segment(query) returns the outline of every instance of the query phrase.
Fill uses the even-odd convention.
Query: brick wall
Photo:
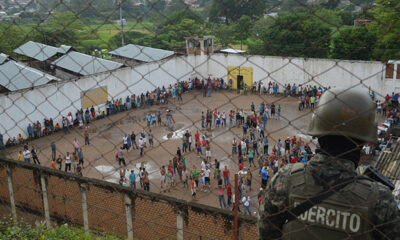
[[[18,212],[36,213],[42,221],[44,214],[44,203],[41,188],[41,177],[45,179],[49,211],[51,219],[61,223],[65,222],[84,226],[82,204],[81,187],[85,188],[88,222],[89,229],[112,233],[125,238],[128,237],[126,206],[126,199],[131,199],[130,209],[132,209],[133,235],[135,239],[177,239],[177,217],[183,220],[183,233],[184,239],[234,239],[234,217],[232,212],[223,210],[200,204],[188,202],[163,195],[139,190],[134,191],[129,188],[99,180],[80,177],[60,171],[15,161],[0,160],[0,199],[4,202],[9,204],[9,198],[7,172],[7,168],[11,169],[13,189]],[[254,217],[240,216],[239,220],[241,239],[258,239],[257,230]]]

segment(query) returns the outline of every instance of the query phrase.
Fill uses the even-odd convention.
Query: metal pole
[[[235,240],[238,240],[238,174],[235,174],[235,204],[234,215],[235,215],[234,219],[235,235]]]
[[[131,198],[127,195],[124,196],[125,200],[126,216],[127,229],[127,233],[128,237],[129,240],[133,240],[133,222],[132,217],[133,219],[132,212],[132,202]]]
[[[86,184],[81,184],[80,188],[81,192],[81,197],[82,211],[84,227],[85,232],[88,232],[89,230],[89,226],[88,215],[87,206],[86,189]]]
[[[119,0],[120,13],[120,17],[121,31],[121,36],[122,46],[124,46],[124,25],[122,17],[122,0]]]
[[[44,176],[42,173],[40,177],[41,182],[41,186],[42,192],[43,202],[45,217],[47,229],[49,229],[51,228],[50,215],[48,200],[47,190],[45,177]]]
[[[10,168],[8,166],[6,172],[7,170],[8,186],[9,194],[10,198],[10,202],[12,215],[14,221],[18,220],[17,219],[16,207],[15,202],[13,190],[12,177],[12,173]]]

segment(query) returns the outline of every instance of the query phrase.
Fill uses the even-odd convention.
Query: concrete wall
[[[237,54],[212,54],[214,55],[188,56],[180,56],[161,61],[118,70],[42,86],[34,89],[21,91],[0,95],[0,131],[4,136],[4,141],[21,133],[25,136],[28,123],[40,120],[43,124],[43,119],[52,117],[57,122],[69,112],[73,113],[81,107],[80,92],[102,86],[107,86],[109,99],[116,98],[124,98],[128,95],[141,93],[158,87],[167,86],[181,80],[186,80],[190,77],[222,77],[227,81],[227,66],[236,66],[253,67],[254,82],[261,80],[265,82],[274,81],[279,83],[281,92],[283,85],[289,83],[318,85],[336,87],[363,87],[366,91],[371,87],[377,94],[378,98],[394,91],[400,92],[400,81],[392,79],[385,79],[385,64],[380,62],[352,61],[273,57],[236,55]]]
[[[43,124],[43,118],[52,118],[56,122],[60,122],[61,118],[71,112],[75,114],[76,110],[81,108],[80,93],[89,89],[107,85],[109,100],[113,98],[126,98],[127,95],[138,94],[160,87],[176,83],[177,80],[188,79],[193,71],[193,68],[186,62],[184,58],[174,58],[164,61],[141,65],[134,68],[125,68],[114,71],[51,84],[44,85],[40,87],[0,95],[0,133],[3,133],[4,142],[10,137],[16,137],[20,132],[25,138],[27,135],[27,127],[29,123],[39,121]]]
[[[196,60],[196,64],[206,60],[207,64],[200,66],[199,69],[203,73],[212,77],[222,77],[227,81],[227,66],[232,66],[253,67],[253,75],[254,83],[261,80],[267,83],[271,81],[279,83],[281,92],[283,84],[293,83],[305,85],[316,85],[347,88],[355,86],[366,89],[370,88],[383,96],[394,91],[396,87],[400,87],[400,81],[389,79],[385,79],[385,64],[381,62],[357,61],[334,60],[328,59],[315,59],[291,58],[264,56],[252,56],[229,54],[214,54],[210,56],[198,56]]]

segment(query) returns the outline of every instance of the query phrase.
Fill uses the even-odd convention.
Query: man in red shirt
[[[195,139],[197,142],[200,138],[200,135],[198,131],[196,131],[195,135]]]
[[[244,166],[244,165],[243,161],[242,163],[240,163],[238,167],[239,167],[239,171],[243,170]]]
[[[200,157],[200,156],[202,153],[201,143],[200,140],[196,140],[196,145],[198,157]]]
[[[229,182],[229,175],[230,173],[227,167],[226,165],[223,171],[224,182],[225,188]]]
[[[296,136],[292,136],[294,137],[291,139],[292,146],[297,143],[297,139]]]
[[[228,181],[227,188],[227,202],[228,206],[231,206],[232,202],[232,188],[230,183]]]
[[[297,163],[297,159],[294,155],[293,157],[292,155],[291,162],[293,164]]]

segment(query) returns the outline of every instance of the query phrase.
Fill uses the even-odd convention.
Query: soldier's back
[[[260,220],[260,239],[272,239],[278,237],[285,239],[342,239],[346,238],[355,239],[400,239],[400,219],[398,210],[390,191],[386,186],[365,177],[357,177],[352,161],[326,157],[328,156],[318,154],[306,164],[300,163],[288,165],[282,168],[276,176],[271,180],[261,207]],[[295,219],[287,223],[278,217],[267,219],[271,222],[261,223],[263,218],[267,218],[271,214],[292,208],[318,195],[325,189],[344,180],[344,179],[355,179],[339,191],[320,203],[313,206]],[[267,224],[276,225],[275,229]]]

